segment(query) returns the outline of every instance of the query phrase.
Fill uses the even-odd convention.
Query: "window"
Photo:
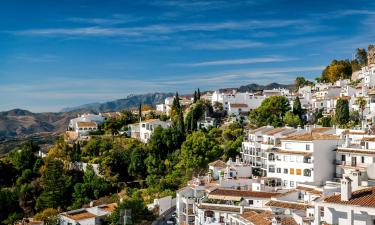
[[[296,157],[294,156],[290,156],[290,162],[295,162]]]
[[[145,128],[145,124],[142,124],[142,128]]]
[[[303,156],[297,156],[297,162],[298,162],[302,163],[304,158]]]
[[[365,163],[365,157],[363,155],[361,158],[361,163]]]
[[[294,168],[290,168],[290,174],[293,175],[294,175]]]
[[[253,205],[254,204],[253,200],[248,200],[249,205]]]
[[[296,175],[301,175],[302,174],[302,170],[300,169],[296,169]]]
[[[308,144],[306,144],[306,150],[310,150],[310,145]]]
[[[288,174],[288,169],[286,168],[284,168],[284,174]]]
[[[268,170],[270,173],[274,173],[275,171],[275,166],[274,165],[270,165],[269,168],[269,170]]]
[[[304,176],[310,177],[311,175],[311,170],[309,169],[304,169]]]
[[[288,156],[284,156],[283,159],[286,163],[288,160]]]
[[[281,173],[281,168],[278,168],[276,169],[277,173]]]
[[[341,161],[346,161],[346,155],[341,155]]]
[[[286,180],[283,181],[283,185],[285,188],[288,184],[288,181]]]
[[[293,189],[294,185],[294,181],[290,181],[290,187],[292,187]]]

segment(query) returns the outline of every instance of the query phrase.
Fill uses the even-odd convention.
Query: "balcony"
[[[351,167],[356,167],[358,166],[357,162],[352,162],[348,161],[350,162],[346,161],[336,160],[336,165],[346,166]]]

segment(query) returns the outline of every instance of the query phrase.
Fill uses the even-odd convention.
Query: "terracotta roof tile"
[[[220,211],[235,212],[240,212],[240,208],[238,207],[232,207],[224,205],[216,205],[208,204],[210,205],[206,204],[200,204],[196,206],[200,209],[216,211]]]
[[[375,137],[365,137],[361,139],[363,140],[361,141],[375,142]]]
[[[221,160],[217,160],[208,164],[209,166],[218,167],[226,167],[226,163]]]
[[[79,211],[71,212],[67,212],[63,214],[65,216],[72,219],[77,221],[91,218],[95,218],[97,216],[93,214],[88,212],[87,210],[81,210]]]
[[[322,134],[313,132],[309,132],[307,133],[306,133],[298,135],[292,135],[284,138],[281,140],[287,140],[304,141],[321,140],[338,140],[340,137],[336,135],[330,134]]]
[[[339,148],[335,151],[337,152],[348,153],[356,154],[360,154],[375,155],[375,150],[358,149],[355,149]]]
[[[266,206],[267,206],[279,208],[285,208],[299,210],[305,210],[311,206],[306,204],[300,203],[296,203],[280,201],[272,200],[268,202],[267,201]]]
[[[234,103],[229,105],[231,106],[229,107],[234,108],[245,108],[249,106],[247,104],[235,103]]]
[[[272,223],[271,219],[269,218],[272,216],[272,212],[268,211],[263,211],[265,212],[258,213],[254,211],[249,211],[242,214],[241,217],[255,225],[271,225]]]
[[[348,201],[341,201],[341,195],[335,195],[329,196],[325,198],[324,199],[325,202],[338,204],[347,205],[354,205],[366,207],[371,207],[375,208],[375,187],[369,187],[371,188],[361,189],[363,190],[354,191],[350,200]]]
[[[249,131],[250,134],[255,134],[257,132],[262,132],[262,131],[264,132],[274,129],[273,127],[265,126],[261,127],[258,127],[260,128],[254,129]]]
[[[246,220],[255,225],[270,225],[272,224],[272,220],[275,216],[269,211],[258,212],[254,211],[248,211],[239,216]],[[296,221],[291,217],[288,217],[287,216],[280,218],[276,218],[280,223],[282,225],[297,225]]]
[[[98,125],[94,122],[77,122],[77,126],[80,127],[95,127]]]
[[[287,130],[288,128],[283,127],[281,128],[276,128],[269,131],[264,132],[265,135],[273,135],[280,132]]]

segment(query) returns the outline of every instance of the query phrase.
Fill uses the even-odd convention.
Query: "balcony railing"
[[[350,162],[346,161],[336,160],[336,165],[348,166],[352,167],[356,167],[358,164],[356,162],[352,162],[348,161]]]

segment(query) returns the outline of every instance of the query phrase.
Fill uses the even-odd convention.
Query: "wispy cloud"
[[[193,31],[197,31],[210,32],[222,30],[255,30],[260,29],[262,30],[267,29],[287,27],[298,27],[309,22],[302,20],[248,20],[244,21],[229,21],[206,23],[175,24],[156,24],[134,27],[117,27],[95,26],[84,27],[64,28],[54,28],[32,29],[13,31],[7,31],[16,35],[45,36],[137,36],[153,34],[163,34],[184,32]]]
[[[177,66],[196,67],[212,66],[233,65],[254,64],[259,63],[280,62],[295,60],[299,59],[298,58],[286,57],[274,56],[270,56],[272,57],[265,57],[251,58],[231,59],[226,60],[206,61],[194,63],[190,63],[174,64],[171,65]]]
[[[342,16],[359,15],[375,15],[375,11],[373,10],[357,9],[353,9],[349,10],[341,10],[334,13],[337,15]]]
[[[198,49],[205,49],[216,50],[235,49],[249,48],[265,46],[265,43],[256,41],[242,40],[207,40],[207,41],[189,44],[191,48]]]
[[[23,54],[19,54],[13,57],[15,58],[15,59],[20,61],[32,63],[42,63],[53,62],[57,61],[59,57],[55,55],[49,54],[35,55]]]
[[[143,18],[141,17],[136,17],[129,15],[118,14],[114,14],[113,16],[107,17],[99,18],[101,17],[70,17],[64,20],[65,21],[70,22],[83,24],[100,25],[113,25],[124,24],[141,20]]]

